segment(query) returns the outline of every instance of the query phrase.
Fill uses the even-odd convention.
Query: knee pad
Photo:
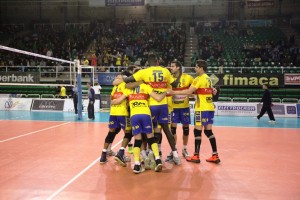
[[[136,147],[140,148],[142,144],[142,140],[135,140],[134,147]]]
[[[105,143],[108,143],[109,144],[113,142],[116,135],[116,133],[114,132],[108,132],[108,133],[105,139]]]
[[[162,140],[162,134],[160,133],[154,133],[154,137],[155,137],[157,143],[160,144],[161,144]]]
[[[116,128],[115,130],[115,134],[118,134],[121,130],[121,128]]]
[[[209,138],[215,137],[214,136],[212,132],[212,130],[204,130],[205,135]]]
[[[132,133],[131,132],[129,133],[125,133],[124,138],[124,139],[128,139],[128,141],[130,141],[132,137]]]
[[[147,142],[148,142],[149,147],[152,147],[150,146],[154,143],[156,143],[156,139],[153,137],[150,138],[149,137]]]
[[[202,130],[200,130],[194,129],[194,133],[195,139],[197,137],[201,137]]]
[[[183,126],[183,134],[186,136],[190,135],[189,134],[189,127],[188,126],[186,127]]]
[[[176,131],[177,127],[171,127],[171,133],[174,135],[176,135]]]

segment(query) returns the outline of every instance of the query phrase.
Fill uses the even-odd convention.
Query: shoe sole
[[[163,168],[162,164],[158,164],[155,168],[155,172],[161,172],[162,170],[162,166]]]
[[[136,174],[139,174],[145,171],[145,169],[144,168],[140,168],[142,169],[138,171],[134,170],[132,171]]]
[[[184,158],[189,158],[190,156],[191,155],[187,155],[183,153],[182,154]]]
[[[103,162],[103,161],[98,162],[102,165],[108,162],[107,159],[106,161]]]
[[[198,160],[186,160],[187,162],[200,163],[202,161]]]
[[[121,166],[126,167],[126,163],[125,163],[117,157],[114,157],[115,161],[117,161]]]
[[[220,159],[215,160],[217,161],[210,161],[206,160],[207,162],[216,163],[217,164],[221,162]]]

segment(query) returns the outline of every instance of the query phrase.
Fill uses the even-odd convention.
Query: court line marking
[[[62,191],[66,188],[77,179],[82,175],[94,165],[98,162],[99,162],[100,157],[97,158],[97,159],[93,161],[93,162],[80,172],[76,175],[70,180],[55,192],[49,197],[48,196],[47,200],[51,200],[55,197]],[[113,146],[110,148],[113,149],[117,146],[123,141],[121,140]]]
[[[66,122],[58,125],[52,126],[51,126],[47,128],[42,129],[35,131],[24,134],[14,137],[8,139],[2,140],[0,142],[1,143],[16,139],[30,135],[40,132],[54,128],[62,126],[68,124],[73,123],[71,122]]]

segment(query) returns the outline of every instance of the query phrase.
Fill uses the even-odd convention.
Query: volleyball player
[[[109,121],[109,131],[105,139],[104,148],[103,148],[100,160],[100,164],[104,164],[107,160],[106,156],[107,149],[112,142],[113,142],[116,135],[120,132],[121,128],[122,128],[125,134],[122,143],[121,147],[117,154],[115,156],[115,160],[121,165],[125,167],[126,165],[126,161],[124,157],[124,152],[125,148],[132,137],[130,120],[127,106],[127,102],[126,100],[121,103],[117,105],[111,105]],[[111,100],[116,99],[121,96],[123,95],[123,91],[125,90],[125,84],[124,82],[120,84],[113,87],[111,94]]]
[[[185,159],[189,162],[200,163],[200,155],[199,157],[202,136],[201,136],[203,128],[205,134],[209,139],[212,149],[212,157],[205,160],[208,162],[220,163],[220,161],[217,150],[217,146],[215,136],[212,131],[212,127],[214,114],[214,107],[212,99],[213,92],[212,83],[210,77],[206,74],[207,66],[206,61],[202,60],[197,60],[195,68],[196,74],[197,72],[198,77],[196,77],[192,84],[189,88],[185,90],[173,91],[167,91],[174,95],[187,95],[191,94],[195,92],[197,98],[195,104],[195,126],[194,130],[195,142],[195,151],[193,157],[188,157]]]
[[[172,122],[171,127],[171,131],[174,137],[176,143],[177,139],[177,133],[176,135],[177,124],[180,123],[182,124],[183,134],[183,143],[182,154],[185,158],[189,157],[189,154],[187,150],[188,139],[189,135],[190,113],[189,96],[187,95],[174,95],[172,99],[173,99],[173,112],[171,122]],[[175,91],[187,89],[188,89],[191,84],[192,84],[194,80],[192,76],[182,72],[182,66],[180,62],[176,60],[174,60],[171,64],[171,72],[176,79],[178,80],[178,86],[172,89]],[[172,158],[172,154],[171,154],[167,157],[166,161],[170,161]]]
[[[148,63],[150,67],[141,70],[134,74],[130,77],[124,78],[123,79],[126,83],[131,82],[139,81],[143,81],[148,84],[153,88],[156,93],[160,94],[166,92],[167,86],[169,84],[173,86],[177,84],[168,69],[164,68],[160,66],[157,59],[155,55],[151,54],[148,57]],[[156,101],[154,98],[150,97],[149,102],[153,123],[156,124],[156,123],[160,124],[163,130],[166,135],[171,148],[173,156],[173,160],[176,165],[180,165],[181,163],[180,157],[178,155],[176,147],[174,138],[172,134],[168,125],[168,111],[167,98],[165,98],[160,102]],[[161,133],[161,129],[155,127],[154,134],[157,140],[160,141],[162,136]]]
[[[144,170],[141,166],[140,157],[141,148],[142,144],[142,134],[146,135],[148,144],[151,148],[153,152],[155,159],[156,166],[155,167],[155,171],[158,172],[162,170],[162,163],[159,154],[158,146],[153,133],[153,128],[152,124],[151,113],[148,102],[148,98],[149,96],[159,102],[165,97],[166,93],[159,94],[155,93],[152,87],[143,83],[138,86],[133,89],[134,90],[129,89],[125,90],[122,96],[117,99],[112,100],[112,105],[121,103],[128,97],[130,107],[130,111],[132,130],[133,135],[135,139],[134,147],[133,151],[135,163],[133,170],[134,173],[140,173]]]

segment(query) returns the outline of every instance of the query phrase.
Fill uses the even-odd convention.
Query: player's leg
[[[125,116],[119,116],[118,119],[119,119],[119,123],[122,128],[124,131],[124,138],[123,138],[121,146],[118,152],[115,156],[115,159],[121,166],[126,167],[126,160],[124,155],[125,149],[130,140],[131,140],[132,136],[131,127],[130,118]]]
[[[205,123],[203,123],[204,127],[204,132],[207,137],[209,140],[211,145],[212,151],[212,156],[209,158],[205,160],[208,162],[219,163],[220,161],[217,149],[217,145],[215,136],[212,131],[212,126],[213,122],[214,112],[213,111],[209,111],[207,112],[203,112],[203,113],[202,117],[205,118]]]
[[[200,155],[199,157],[201,143],[202,139],[202,129],[201,112],[196,110],[194,120],[195,124],[194,129],[194,142],[195,148],[194,155],[185,159],[189,162],[200,163]]]
[[[122,128],[117,125],[118,124],[110,123],[109,128],[109,132],[108,132],[106,137],[105,140],[102,151],[100,159],[100,164],[103,164],[107,162],[107,155],[111,152],[108,149],[109,147],[113,142],[117,134],[120,132],[121,129]],[[109,121],[111,122],[116,121],[116,118],[114,116],[110,116],[110,117]]]

